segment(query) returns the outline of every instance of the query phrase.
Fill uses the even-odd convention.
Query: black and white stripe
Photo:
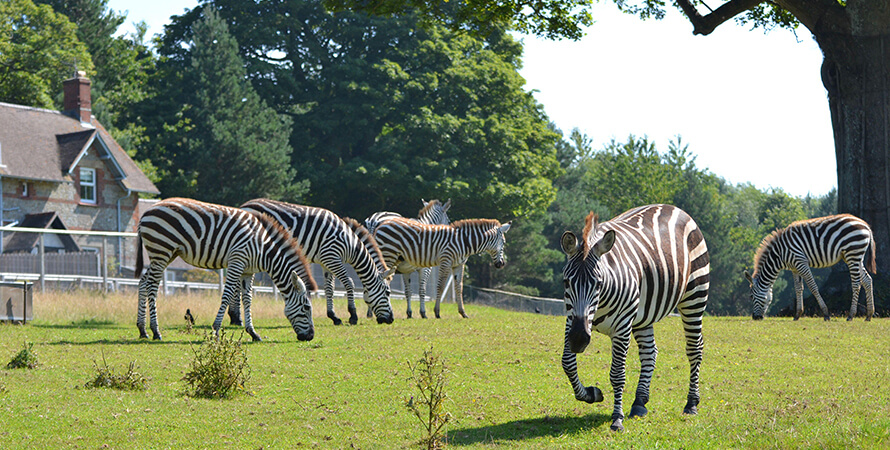
[[[484,219],[461,220],[450,225],[438,225],[422,224],[413,220],[401,218],[393,218],[379,225],[375,232],[375,237],[388,267],[395,267],[398,273],[409,273],[423,267],[438,267],[437,297],[435,307],[435,317],[440,318],[440,302],[446,291],[446,283],[451,275],[454,274],[454,288],[460,314],[464,317],[468,317],[464,310],[462,292],[462,265],[469,255],[485,252],[489,253],[496,268],[505,266],[504,256],[505,234],[511,223],[501,224],[496,220]]]
[[[417,271],[401,274],[407,303],[407,317],[411,318],[413,314],[411,306],[411,289],[410,278],[411,274],[416,272],[418,276],[420,311],[422,317],[426,319],[425,302],[427,283],[432,271],[431,267],[424,267]],[[418,213],[417,221],[426,224],[437,224],[446,225],[450,223],[447,212],[451,206],[451,199],[447,200],[444,204],[435,199],[428,202],[422,200],[424,206]],[[388,220],[396,218],[404,218],[399,213],[384,211],[373,214],[364,221],[366,228],[373,234],[378,226]],[[371,312],[369,308],[368,313],[369,318]],[[463,264],[459,267],[462,271]]]
[[[348,309],[350,316],[349,323],[354,325],[358,321],[354,300],[354,283],[347,273],[347,264],[354,268],[363,286],[365,292],[364,299],[376,316],[378,323],[393,323],[393,314],[390,302],[390,288],[386,279],[392,274],[385,267],[379,268],[365,244],[356,233],[364,234],[373,241],[368,232],[359,228],[352,228],[337,215],[327,209],[293,204],[266,199],[253,199],[241,205],[242,209],[260,214],[266,214],[277,221],[294,236],[301,246],[306,257],[309,261],[320,265],[324,271],[327,306],[327,315],[337,326],[343,322],[335,315],[333,304],[334,276],[344,285],[347,293]]]
[[[142,274],[143,259],[142,252],[143,243],[148,254],[149,266],[140,279],[137,324],[141,338],[147,338],[145,327],[145,304],[147,299],[150,313],[150,324],[154,339],[160,339],[155,303],[159,284],[165,269],[177,256],[195,267],[211,269],[226,268],[226,278],[220,309],[213,325],[213,330],[218,331],[227,305],[233,302],[239,290],[249,291],[253,273],[267,272],[285,298],[285,314],[300,340],[311,340],[314,336],[311,305],[306,290],[315,290],[316,286],[299,245],[280,225],[267,216],[255,215],[239,209],[181,198],[171,198],[156,203],[142,215],[138,229],[136,275]],[[245,314],[246,330],[255,341],[261,337],[254,330],[249,312]]]
[[[860,218],[847,214],[842,214],[795,222],[783,229],[777,230],[764,238],[755,255],[753,276],[744,272],[751,286],[753,303],[753,316],[755,320],[762,319],[772,300],[772,286],[781,271],[787,269],[792,271],[795,287],[796,298],[795,321],[803,312],[803,283],[805,283],[818,302],[825,320],[830,320],[829,312],[821,296],[810,268],[826,268],[843,261],[848,265],[852,283],[852,302],[847,319],[852,321],[857,309],[860,286],[864,285],[867,298],[866,320],[870,320],[874,313],[874,304],[872,279],[868,272],[876,273],[874,237],[868,224]],[[866,253],[870,249],[870,256],[866,261]]]
[[[690,383],[684,413],[695,414],[699,400],[698,380],[702,356],[702,318],[707,302],[709,283],[709,254],[702,234],[693,219],[680,209],[669,205],[651,205],[632,209],[609,221],[597,225],[594,214],[588,215],[585,228],[580,239],[568,230],[562,237],[561,245],[568,258],[564,271],[565,298],[567,315],[562,366],[573,388],[576,399],[591,403],[603,400],[602,392],[597,387],[585,387],[578,378],[576,354],[584,351],[590,341],[592,330],[611,337],[612,357],[610,380],[615,395],[611,429],[623,430],[622,399],[626,377],[625,368],[631,335],[638,344],[641,363],[640,377],[630,417],[646,415],[650,383],[655,367],[657,350],[654,338],[653,325],[676,309],[681,316],[686,338],[686,351],[690,366]]]

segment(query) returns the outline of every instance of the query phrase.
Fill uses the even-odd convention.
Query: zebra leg
[[[658,350],[654,338],[654,330],[652,326],[633,331],[634,340],[638,343],[641,366],[640,376],[634,400],[628,418],[643,417],[647,414],[648,410],[645,406],[649,399],[650,391],[650,383],[655,369]]]
[[[155,339],[162,339],[158,330],[155,304],[160,282],[167,264],[159,262],[152,262],[142,276],[139,285],[139,291],[137,317],[137,328],[139,331],[140,339],[147,339],[148,337],[145,328],[145,315],[146,301],[150,306],[150,318],[152,330]]]
[[[333,303],[334,287],[334,280],[333,275],[329,270],[324,270],[324,277],[325,281],[324,288],[327,306],[327,317],[332,320],[334,325],[338,326],[342,324],[342,320],[337,317],[335,312]]]
[[[228,305],[228,315],[230,319],[230,325],[237,326],[241,326],[243,325],[241,317],[241,297],[243,290],[240,292],[236,292],[234,296],[234,301]],[[252,279],[251,282],[252,285]]]
[[[330,274],[335,278],[340,280],[346,290],[347,298],[347,306],[350,317],[348,322],[352,325],[356,325],[358,321],[357,311],[354,300],[354,293],[355,289],[353,280],[349,277],[347,269],[341,261],[336,261],[326,264],[328,271],[326,274],[326,296],[327,294],[327,278]],[[329,318],[333,311],[333,305],[331,301],[329,304]],[[333,297],[333,288],[331,292],[331,298]],[[330,285],[333,287],[333,279]]]
[[[859,295],[864,271],[863,265],[858,263],[848,264],[849,270],[850,270],[852,294],[851,306],[847,317],[847,321],[852,321],[855,316],[857,311]]]
[[[699,378],[703,352],[702,319],[707,301],[707,291],[709,282],[692,289],[687,289],[687,298],[680,302],[678,309],[682,319],[686,343],[686,352],[690,367],[690,374],[689,389],[687,397],[687,402],[682,413],[693,415],[697,414],[697,406],[700,400],[699,387]]]
[[[259,335],[255,330],[252,323],[251,305],[252,299],[252,292],[253,274],[249,275],[243,275],[241,281],[241,287],[244,309],[245,328],[247,332],[251,337],[253,341],[258,342],[263,341]],[[233,303],[238,303],[238,297],[237,294],[232,298]],[[231,303],[228,308],[231,312]]]
[[[446,260],[441,261],[438,267],[438,279],[436,293],[436,300],[434,309],[435,317],[440,319],[440,304],[444,296],[448,279],[451,275],[451,263]]]
[[[408,319],[412,318],[411,299],[411,288],[410,277],[411,273],[406,273],[402,275],[403,283],[407,306],[406,314]]]
[[[454,283],[453,288],[453,296],[455,297],[458,304],[458,309],[461,316],[465,318],[469,318],[467,314],[465,313],[463,300],[462,289],[463,261],[458,267],[452,269],[452,278]]]
[[[866,293],[867,301],[866,321],[870,321],[874,314],[875,309],[874,306],[873,287],[872,278],[866,271],[864,267],[862,269],[862,284]]]
[[[221,304],[217,315],[212,326],[215,335],[217,335],[222,324],[223,318],[227,310],[230,303],[234,301],[234,297],[240,288],[241,280],[243,269],[241,262],[234,262],[230,260],[229,265],[227,269],[224,288],[221,298]],[[247,318],[247,308],[245,308],[246,316]]]
[[[796,264],[797,271],[806,283],[807,286],[810,291],[815,297],[823,313],[824,320],[829,322],[830,318],[829,311],[822,298],[817,285],[808,265],[804,261]]]
[[[794,286],[796,298],[796,307],[794,315],[794,320],[797,321],[802,316],[803,312],[803,291],[804,289],[802,279],[798,274],[793,274]]]
[[[572,317],[567,317],[567,322],[565,336],[566,336],[562,360],[562,367],[571,384],[576,400],[592,403],[601,402],[605,399],[601,390],[595,386],[585,387],[580,380],[577,373],[577,361],[576,354],[571,351],[568,336],[572,321]]]
[[[626,381],[626,359],[630,342],[631,333],[628,325],[625,330],[619,329],[612,337],[612,359],[610,371],[610,382],[614,392],[614,404],[612,416],[613,421],[610,427],[611,431],[624,431],[623,421],[624,417],[623,410],[623,392]]]
[[[428,267],[425,267],[421,269],[419,276],[419,295],[420,313],[422,318],[427,318],[425,306],[426,292],[427,283],[432,272],[432,268]]]

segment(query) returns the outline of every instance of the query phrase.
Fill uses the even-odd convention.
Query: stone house
[[[26,224],[43,223],[70,230],[135,232],[139,218],[139,195],[159,195],[159,191],[109,133],[91,114],[91,83],[82,71],[63,83],[64,107],[62,112],[0,102],[0,224],[22,226]],[[135,255],[135,239],[113,237],[105,238],[106,254],[120,266],[133,267]],[[7,250],[22,252],[32,251],[37,239],[15,237],[26,233],[0,233],[0,253],[7,254]],[[103,244],[102,237],[70,235],[80,251],[99,251]],[[61,252],[73,249],[68,245]]]

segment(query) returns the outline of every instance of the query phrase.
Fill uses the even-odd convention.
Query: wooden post
[[[40,233],[39,238],[39,254],[40,268],[39,277],[41,289],[41,292],[45,292],[45,280],[46,276],[45,259],[45,250],[44,239],[45,233]]]
[[[103,236],[102,239],[101,256],[102,264],[101,262],[100,272],[102,276],[103,282],[103,291],[107,293],[108,291],[108,284],[107,263],[107,259],[106,244],[107,238]]]

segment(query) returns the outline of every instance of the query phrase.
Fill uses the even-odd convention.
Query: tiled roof
[[[81,155],[90,141],[98,141],[99,148],[110,156],[109,165],[114,166],[114,172],[124,187],[140,193],[160,194],[158,190],[110,135],[104,127],[93,118],[92,123],[96,128],[85,127],[79,120],[55,111],[29,107],[0,102],[0,175],[17,178],[59,182],[72,181],[68,171]]]
[[[18,226],[25,228],[54,229],[67,229],[55,211],[41,213],[27,214]],[[35,233],[12,232],[7,239],[4,248],[4,253],[28,252],[38,244],[39,234]],[[71,252],[81,251],[70,235],[58,235],[65,246],[66,251]]]

